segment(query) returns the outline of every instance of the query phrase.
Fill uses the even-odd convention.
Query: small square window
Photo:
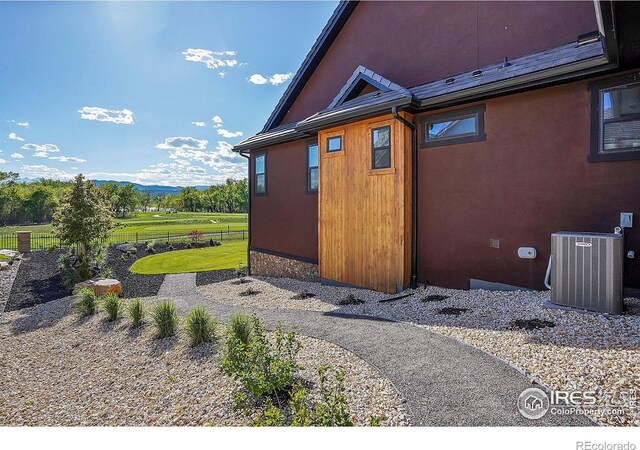
[[[332,152],[341,151],[342,149],[342,136],[335,136],[327,138],[327,152]]]
[[[372,168],[376,169],[391,168],[391,130],[390,126],[381,127],[372,129]]]

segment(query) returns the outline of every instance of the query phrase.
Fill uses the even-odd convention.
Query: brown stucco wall
[[[485,123],[486,141],[419,150],[419,203],[418,254],[419,280],[446,287],[468,288],[470,278],[541,289],[550,251],[550,233],[557,231],[611,232],[619,222],[619,212],[631,211],[640,219],[640,161],[587,163],[590,146],[590,95],[585,81],[567,85],[503,97],[486,101]],[[625,259],[625,285],[640,288],[640,259]],[[627,231],[627,248],[640,252],[640,225]],[[516,257],[519,246],[534,246],[538,252],[536,260],[524,260]],[[500,249],[490,248],[489,239],[500,239]]]
[[[430,2],[416,1],[412,2],[361,2],[357,7],[284,119],[283,123],[301,120],[328,106],[358,65],[363,65],[396,83],[409,87],[501,61],[504,56],[512,58],[558,46],[575,40],[578,35],[597,30],[593,1],[541,2],[532,1],[514,2],[470,2],[446,1]]]
[[[251,205],[252,212],[250,228],[251,246],[317,261],[318,249],[318,195],[306,193],[306,170],[307,164],[306,141],[297,141],[266,148],[267,186],[267,195],[255,195],[253,171],[256,152],[252,153],[251,170],[251,188],[252,192]]]

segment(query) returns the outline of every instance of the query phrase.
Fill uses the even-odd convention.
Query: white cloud
[[[233,67],[238,65],[238,61],[235,59],[224,58],[224,57],[235,56],[237,52],[233,51],[214,51],[203,49],[196,49],[190,48],[182,52],[182,53],[187,61],[198,62],[205,64],[207,68],[214,69],[221,67]]]
[[[284,83],[290,79],[294,74],[290,72],[288,73],[277,73],[271,76],[266,77],[260,74],[254,74],[249,77],[248,80],[250,82],[257,85],[262,85],[266,84],[277,85]]]
[[[226,74],[226,73],[221,71],[221,72],[218,73],[218,75],[222,78],[224,78]]]
[[[68,173],[63,170],[49,167],[45,165],[22,165],[20,171],[21,175],[25,176],[28,178],[45,178],[50,179],[69,180],[74,178],[74,175]]]
[[[233,146],[227,142],[225,141],[218,141],[216,146],[216,150],[219,154],[221,156],[229,158],[237,158],[238,154],[233,152],[232,150]]]
[[[233,138],[243,136],[243,132],[241,131],[231,132],[227,130],[222,128],[218,128],[217,132],[225,138]]]
[[[161,149],[169,150],[182,149],[191,149],[204,150],[208,144],[208,141],[204,139],[199,139],[191,137],[170,137],[165,139],[163,143],[156,145],[156,148]]]
[[[19,122],[15,120],[8,120],[8,122],[15,124],[22,127],[28,127],[30,126],[29,122]]]
[[[58,160],[62,162],[71,162],[82,163],[86,162],[86,160],[81,158],[64,156],[52,156],[48,159],[54,160]]]
[[[206,122],[199,121],[190,122],[192,123],[192,125],[199,127],[204,127],[206,126]]]
[[[50,153],[59,153],[60,149],[54,144],[35,144],[29,143],[20,147],[24,150],[31,150],[35,152],[33,156],[38,157],[48,158]]]
[[[14,140],[20,141],[24,141],[25,140],[14,133],[9,133],[8,138]]]
[[[203,168],[199,166],[190,166],[186,167],[187,172],[192,173],[199,173],[203,174],[207,173],[206,169]]]
[[[4,164],[8,162],[7,161],[1,158],[0,159],[0,164]]]
[[[214,115],[211,120],[215,123],[218,124],[222,124],[223,122],[222,118],[218,115]]]
[[[129,125],[134,123],[134,119],[133,112],[127,109],[119,110],[111,110],[104,108],[86,106],[77,111],[81,113],[80,118],[88,120],[95,120],[103,122],[110,122],[118,124],[125,124]]]
[[[12,153],[11,156],[12,158],[17,159],[22,159],[25,157],[22,154],[18,153]]]

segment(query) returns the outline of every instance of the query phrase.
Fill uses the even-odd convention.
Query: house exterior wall
[[[557,231],[611,232],[619,223],[619,213],[629,211],[640,217],[640,161],[587,163],[590,146],[590,95],[586,81],[486,100],[484,118],[486,141],[419,149],[418,216],[418,280],[440,286],[467,289],[471,278],[531,288],[542,289],[550,250],[550,233]],[[625,286],[640,288],[640,261],[625,259]],[[626,232],[626,249],[640,250],[640,227],[636,226]],[[534,246],[538,253],[536,260],[526,260],[516,257],[519,246]],[[489,239],[500,239],[500,248],[490,248]],[[426,115],[445,111],[439,110],[415,117],[416,124]]]
[[[358,65],[363,65],[392,81],[406,87],[410,87],[502,61],[505,56],[511,59],[575,41],[578,35],[598,30],[593,2],[589,1],[532,1],[510,2],[470,1],[360,2],[285,117],[283,123],[301,120],[327,107]]]
[[[318,256],[318,209],[317,194],[307,193],[306,186],[307,161],[306,148],[307,141],[296,141],[270,147],[264,150],[266,154],[267,195],[256,195],[254,171],[255,167],[255,158],[261,151],[252,152],[250,168],[251,198],[251,208],[250,231],[252,249],[262,249],[298,258],[316,264]]]

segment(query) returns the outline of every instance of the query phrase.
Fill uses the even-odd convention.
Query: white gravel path
[[[499,292],[478,290],[466,291],[432,287],[405,292],[413,295],[396,301],[380,303],[387,295],[372,291],[324,286],[320,284],[286,279],[255,277],[252,286],[261,293],[249,298],[236,295],[248,285],[239,287],[225,282],[201,287],[200,292],[214,302],[266,308],[324,311],[331,309],[341,313],[373,316],[412,323],[454,338],[485,351],[516,367],[553,390],[596,390],[597,407],[588,411],[589,416],[600,423],[621,426],[640,426],[640,346],[640,301],[633,299],[624,300],[635,315],[612,316],[544,308],[543,304],[549,299],[549,292],[527,291]],[[527,331],[514,326],[515,321],[532,319],[553,322],[554,326]],[[365,302],[357,305],[337,306],[350,293]],[[291,300],[291,296],[303,290],[314,293],[315,298],[304,300]],[[467,309],[458,316],[438,313],[443,308]],[[441,301],[421,301],[430,295],[440,295],[448,297]]]
[[[247,417],[232,408],[231,395],[240,385],[221,373],[218,366],[219,349],[217,345],[203,346],[194,351],[186,346],[184,338],[156,339],[150,325],[137,330],[130,330],[128,320],[122,319],[114,323],[106,322],[104,313],[85,319],[79,319],[72,311],[72,300],[67,298],[34,307],[7,313],[0,324],[0,386],[4,387],[0,400],[0,425],[134,426],[149,425],[249,425],[255,416]],[[346,371],[346,393],[351,413],[358,425],[366,425],[371,415],[379,416],[383,425],[404,425],[408,423],[400,398],[389,381],[380,378],[372,367],[351,353],[328,342],[303,336],[300,362],[306,368],[299,375],[308,382],[314,382],[316,369],[322,362]],[[150,307],[157,299],[151,298],[142,300]],[[317,396],[317,389],[311,388],[310,397]]]
[[[3,314],[8,300],[11,289],[19,268],[21,262],[21,258],[19,256],[13,260],[13,264],[10,266],[8,270],[4,270],[0,271],[0,321]],[[2,251],[5,252],[11,252],[9,256],[14,256],[14,252],[10,251]]]

